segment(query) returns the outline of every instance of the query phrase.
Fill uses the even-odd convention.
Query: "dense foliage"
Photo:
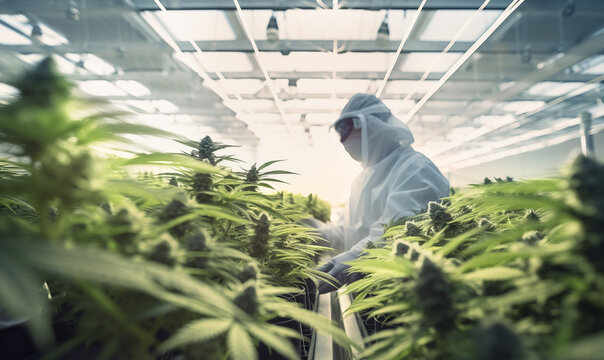
[[[200,142],[178,140],[193,150],[183,154],[132,154],[132,158],[99,157],[90,146],[109,141],[127,142],[127,134],[172,136],[152,128],[124,123],[115,117],[119,114],[92,113],[93,105],[72,98],[70,83],[56,73],[50,57],[15,83],[21,97],[0,109],[0,141],[8,156],[0,161],[0,309],[26,324],[40,353],[50,357],[109,358],[135,359],[166,358],[257,359],[260,345],[293,360],[300,356],[289,340],[302,337],[299,332],[273,324],[275,319],[290,318],[327,333],[341,344],[349,344],[347,337],[328,320],[288,300],[304,290],[306,283],[330,278],[314,269],[316,253],[325,249],[315,244],[316,236],[297,222],[309,214],[280,194],[266,195],[258,190],[278,180],[271,177],[289,172],[266,169],[276,162],[252,166],[248,171],[234,172],[223,164],[238,162],[233,157],[216,153],[228,147],[205,136]],[[142,165],[164,166],[167,171],[160,175],[129,176],[129,168]]]
[[[352,263],[352,270],[364,273],[365,277],[347,288],[357,296],[349,311],[361,313],[373,334],[368,337],[363,357],[371,359],[596,359],[604,353],[604,189],[604,166],[589,157],[579,156],[565,171],[565,176],[543,180],[517,181],[499,179],[469,188],[439,202],[431,202],[424,213],[398,221],[385,232],[385,241]]]

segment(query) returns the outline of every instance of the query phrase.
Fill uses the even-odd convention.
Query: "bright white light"
[[[330,113],[310,113],[306,115],[306,122],[312,125],[330,125],[336,120],[338,116],[338,112],[332,112]]]
[[[44,57],[43,55],[39,54],[17,54],[17,58],[18,57],[25,62],[31,65],[36,64],[41,61]]]
[[[591,108],[589,111],[592,115],[592,118],[596,119],[604,116],[604,105],[599,105]]]
[[[0,25],[0,44],[9,45],[28,45],[32,43],[29,38],[18,33],[7,27],[3,25]]]
[[[228,20],[224,11],[204,10],[172,10],[167,12],[159,11],[151,12],[164,26],[173,38],[177,41],[220,40],[235,40],[236,36]]]
[[[304,112],[308,110],[321,110],[319,111],[341,110],[345,106],[349,99],[305,99],[303,100],[297,99],[295,100],[284,101],[284,107],[286,110]]]
[[[115,73],[115,68],[107,62],[92,54],[88,54],[85,59],[84,63],[84,67],[94,73],[98,75],[107,75]]]
[[[223,80],[218,80],[219,85],[228,93],[250,94],[254,94],[264,87],[264,81],[257,79],[225,79]]]
[[[125,91],[117,87],[110,82],[105,80],[90,80],[86,81],[82,81],[78,83],[78,87],[83,91],[93,96],[126,96],[127,94]]]
[[[0,15],[0,19],[10,25],[19,30],[25,34],[31,34],[33,27],[27,17],[21,14],[13,15],[4,14]],[[40,40],[44,45],[53,46],[60,45],[69,43],[67,39],[49,27],[42,23],[36,23],[40,26],[42,33]],[[5,40],[4,34],[0,34],[0,39]],[[30,42],[25,43],[29,44]]]
[[[517,115],[533,111],[542,107],[546,104],[544,101],[513,101],[511,102],[507,102],[499,104],[498,106],[502,111],[513,113]]]
[[[591,57],[572,67],[575,71],[580,72],[584,74],[590,74],[597,75],[604,74],[604,55],[595,55]]]
[[[129,93],[130,95],[139,97],[142,96],[150,95],[151,91],[148,88],[137,81],[131,80],[118,80],[114,83],[117,87]]]
[[[419,118],[418,122],[421,123],[430,123],[430,124],[442,122],[445,118],[445,116],[441,115],[428,114],[424,114],[419,116]]]
[[[394,55],[387,53],[346,53],[334,55],[333,53],[311,52],[292,52],[286,56],[276,52],[262,52],[260,54],[263,62],[266,66],[267,70],[273,72],[283,72],[298,71],[302,72],[325,71],[330,71],[337,70],[338,72],[357,71],[377,71],[381,72],[385,71]]]
[[[334,93],[339,94],[350,94],[366,92],[369,86],[370,80],[344,79],[298,79],[297,84],[298,92],[303,94],[307,93],[324,94],[330,94]]]
[[[395,115],[402,111],[411,109],[415,103],[416,102],[412,100],[398,99],[381,99],[384,103],[390,110]]]
[[[551,65],[561,58],[565,56],[565,54],[564,52],[560,52],[552,56],[544,61],[537,64],[536,67],[540,70]]]
[[[83,63],[84,68],[95,74],[100,75],[109,75],[115,73],[115,68],[110,64],[104,60],[93,54],[88,53],[82,54],[68,53],[64,56],[75,63]]]
[[[406,80],[390,80],[387,84],[384,92],[387,94],[409,94],[407,93],[423,94],[427,92],[437,81],[426,80],[422,81]]]
[[[450,41],[455,33],[460,30],[462,25],[472,18],[475,14],[475,10],[436,10],[425,29],[420,36],[420,40],[425,41]],[[460,41],[473,42],[477,40],[480,36],[497,18],[501,13],[501,11],[493,10],[482,10],[478,19],[472,20],[471,26],[468,26],[458,39]]]
[[[189,57],[194,58],[195,56],[199,56],[202,63],[208,72],[250,72],[254,70],[254,66],[250,61],[249,54],[241,52],[215,52],[205,51],[201,54],[189,53],[183,53],[182,57]]]
[[[277,113],[255,113],[251,114],[237,114],[237,118],[243,121],[249,125],[256,124],[278,124],[283,125],[281,115]],[[285,120],[289,123],[296,122],[300,121],[301,117],[301,113],[287,113]]]
[[[53,57],[57,65],[57,69],[62,73],[68,75],[74,74],[76,70],[76,67],[74,63],[61,56],[55,55]],[[44,56],[40,54],[17,54],[18,57],[25,62],[31,65],[35,65],[44,59]],[[82,73],[87,73],[87,71],[83,69],[77,69]]]
[[[565,94],[569,97],[572,97],[577,96],[595,89],[599,88],[599,84],[597,83],[593,83],[589,84],[585,84],[582,86],[576,89],[571,91],[567,94]]]
[[[458,140],[477,130],[477,129],[478,128],[465,126],[466,127],[456,127],[448,131],[445,135],[446,139],[451,141],[454,140]]]
[[[410,53],[405,55],[405,59],[400,69],[402,72],[424,72],[429,69],[433,72],[446,72],[454,63],[460,59],[462,55],[457,53],[422,53],[418,52],[416,53]],[[432,65],[437,57],[439,60],[433,67]]]
[[[152,105],[150,101],[146,100],[126,100],[125,102],[127,105],[132,107],[143,111],[149,113],[154,113],[157,109]]]
[[[0,100],[4,101],[8,101],[12,100],[19,95],[19,90],[16,88],[10,85],[4,83],[0,83]]]
[[[256,112],[258,111],[272,109],[274,106],[274,102],[270,100],[262,99],[246,99],[242,100],[228,100],[224,101],[225,105],[229,107],[233,107],[244,110]]]
[[[530,95],[543,96],[548,96],[555,97],[563,95],[573,90],[578,88],[584,84],[580,82],[542,82],[537,84],[526,90],[526,94]]]
[[[158,111],[162,113],[173,113],[178,111],[179,110],[178,106],[167,100],[162,99],[160,100],[151,100],[151,103],[157,110]]]

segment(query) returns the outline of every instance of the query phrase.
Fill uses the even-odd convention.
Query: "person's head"
[[[340,137],[340,141],[350,155],[364,166],[371,166],[398,147],[403,146],[409,146],[413,141],[413,137],[407,126],[397,119],[380,99],[371,94],[356,94],[348,102],[333,126]]]

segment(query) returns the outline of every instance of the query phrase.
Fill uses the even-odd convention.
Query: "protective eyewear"
[[[344,142],[348,137],[354,128],[354,122],[353,118],[345,118],[340,120],[335,123],[334,127],[336,131],[340,137],[340,142]]]

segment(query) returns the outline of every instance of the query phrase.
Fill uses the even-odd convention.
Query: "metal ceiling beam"
[[[457,121],[450,122],[447,127],[442,127],[437,129],[430,135],[435,136],[440,135],[461,124],[480,115],[487,113],[495,104],[508,100],[518,95],[532,86],[539,82],[549,80],[567,68],[586,59],[595,54],[597,54],[604,50],[604,30],[602,30],[575,46],[569,49],[559,58],[543,68],[534,71],[516,80],[514,84],[503,90],[492,94],[484,99],[481,103],[474,106],[469,110],[461,114]]]
[[[124,42],[118,44],[93,42],[84,44],[75,43],[50,47],[46,46],[46,49],[58,54],[90,52],[97,53],[107,53],[117,56],[123,51],[127,54],[169,53],[173,50],[164,43]],[[306,52],[329,52],[333,43],[331,40],[283,40],[276,42],[258,40],[257,44],[260,51],[265,52],[279,52],[286,55],[293,51]],[[396,51],[400,41],[390,41],[384,44],[371,40],[344,40],[337,43],[344,49],[338,53],[355,52],[381,52],[392,53]],[[211,52],[239,52],[254,53],[253,49],[248,40],[240,39],[239,40],[209,41],[195,41],[201,50]],[[440,53],[448,44],[444,41],[422,41],[409,39],[401,53],[426,52]],[[478,52],[484,54],[517,54],[518,44],[509,42],[485,43]],[[549,55],[560,46],[560,41],[545,41],[532,45],[531,50],[534,55]],[[30,45],[1,45],[8,50],[23,54],[39,52],[39,48],[35,48]],[[465,53],[473,42],[458,42],[447,52],[454,53]],[[195,52],[193,46],[187,41],[176,42],[183,52]]]
[[[43,0],[5,0],[0,2],[0,13],[42,12],[49,15],[56,14],[64,15],[68,7],[68,0],[57,0],[53,1]],[[338,0],[338,9],[348,9],[381,10],[388,9],[411,10],[417,9],[421,0]],[[241,8],[248,10],[278,10],[301,9],[320,9],[318,2],[310,0],[241,0]],[[235,10],[234,2],[227,0],[164,0],[166,10]],[[475,10],[481,5],[481,0],[429,0],[425,6],[425,10]],[[99,15],[104,14],[110,15],[131,8],[126,4],[120,5],[119,1],[109,0],[96,0],[87,2],[85,10],[89,14]],[[533,10],[541,12],[558,11],[565,5],[566,0],[534,0],[524,5],[521,10]],[[604,10],[604,2],[594,1],[582,1],[578,3],[575,14],[600,10]],[[157,6],[153,0],[131,0],[129,1],[136,10],[147,11],[158,11]],[[509,5],[509,0],[492,0],[486,8],[488,10],[503,10]],[[332,0],[322,0],[328,8],[332,8],[333,4]]]
[[[374,10],[393,9],[416,10],[422,0],[338,0],[338,9],[357,9]],[[315,9],[320,8],[317,2],[309,0],[241,0],[242,9],[251,9],[262,10]],[[200,10],[235,10],[235,6],[227,0],[164,0],[167,9]],[[474,10],[480,6],[481,0],[431,0],[425,6],[426,10],[448,9],[453,10]],[[533,0],[531,8],[537,7],[544,10],[554,8],[558,9],[563,6],[565,0]],[[486,9],[504,10],[509,5],[509,0],[492,0]],[[136,7],[141,10],[154,9],[154,0],[133,0]],[[333,8],[333,0],[322,0],[328,9]]]

